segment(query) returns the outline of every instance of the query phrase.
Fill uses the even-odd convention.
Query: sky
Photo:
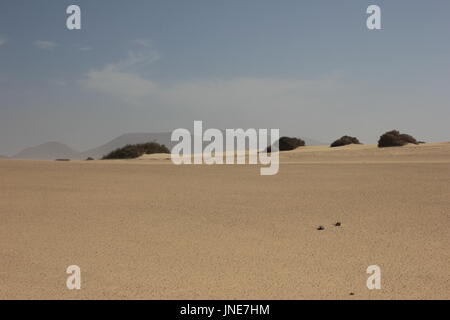
[[[346,134],[358,137],[363,143],[375,143],[384,131],[396,129],[426,141],[449,141],[450,97],[450,2],[446,0],[415,1],[349,0],[137,0],[129,1],[1,0],[0,5],[0,155],[11,155],[25,148],[49,141],[59,141],[81,151],[100,145],[124,133],[137,132],[167,132],[177,128],[193,129],[193,120],[203,120],[205,128],[279,128],[281,135],[307,137],[328,143]],[[81,7],[81,30],[68,30],[66,9],[71,3]],[[372,4],[380,6],[382,30],[368,30],[366,8]]]

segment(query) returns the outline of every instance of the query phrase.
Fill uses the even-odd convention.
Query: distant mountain
[[[0,159],[7,159],[10,157],[0,155]]]
[[[51,160],[63,158],[72,159],[77,159],[80,153],[64,144],[57,142],[48,142],[34,147],[27,148],[14,155],[13,158],[20,159],[34,159]]]
[[[129,144],[134,144],[150,142],[155,142],[166,145],[170,149],[175,143],[171,143],[171,133],[167,132],[165,133],[131,133],[122,135],[114,139],[107,143],[95,148],[80,153],[80,158],[86,158],[91,157],[97,159],[102,157],[115,149],[123,147]]]

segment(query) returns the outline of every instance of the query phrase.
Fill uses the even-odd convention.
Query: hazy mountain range
[[[171,132],[165,132],[163,133],[130,133],[122,135],[100,146],[84,151],[80,152],[60,142],[49,142],[41,144],[37,146],[27,148],[12,156],[12,158],[21,159],[34,159],[43,160],[66,159],[71,159],[76,160],[85,159],[89,157],[97,159],[118,148],[120,148],[128,144],[133,144],[149,142],[153,141],[165,145],[170,149],[178,142],[171,142]],[[313,139],[307,138],[301,138],[306,141],[306,145],[320,145],[325,144]]]
[[[15,155],[14,154],[13,158],[22,159],[52,159],[63,158],[74,159],[78,158],[80,152],[77,151],[62,143],[58,142],[49,142],[33,147],[26,148]]]

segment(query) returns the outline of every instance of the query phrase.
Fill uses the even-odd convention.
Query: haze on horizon
[[[208,128],[280,128],[282,135],[309,137],[326,143],[346,134],[357,136],[363,143],[374,143],[384,131],[395,129],[411,134],[421,140],[433,142],[450,140],[448,128],[450,93],[450,44],[448,37],[450,26],[450,2],[444,0],[420,1],[350,0],[346,1],[250,0],[132,1],[35,1],[3,1],[0,5],[0,155],[11,155],[24,148],[50,141],[59,141],[79,150],[86,150],[127,132],[166,132],[181,127],[193,130],[193,120],[203,120]],[[66,7],[71,4],[80,5],[82,12],[82,31],[66,30]],[[370,31],[366,28],[366,8],[372,3],[382,8],[382,30]]]

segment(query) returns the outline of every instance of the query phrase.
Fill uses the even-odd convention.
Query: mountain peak
[[[22,159],[34,159],[51,160],[59,158],[76,158],[79,152],[64,144],[56,141],[51,141],[36,146],[27,148],[14,155],[13,158]]]

